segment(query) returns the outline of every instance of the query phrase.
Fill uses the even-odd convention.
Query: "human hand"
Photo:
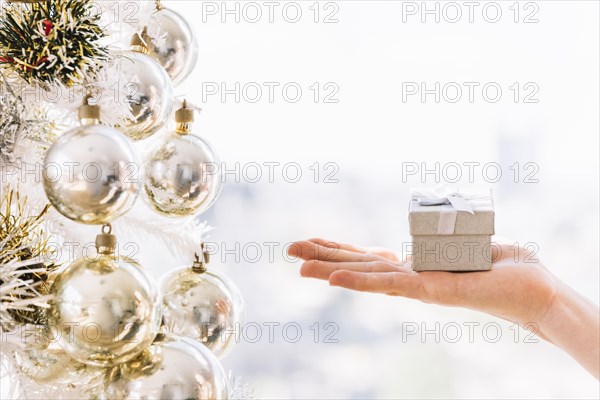
[[[413,272],[410,260],[400,261],[392,251],[380,248],[362,248],[346,244],[340,244],[322,239],[311,239],[294,243],[289,249],[289,254],[305,260],[300,270],[301,276],[327,280],[333,286],[338,286],[354,290],[408,297],[428,303],[469,308],[489,313],[519,323],[539,323],[550,309],[557,292],[557,280],[529,251],[515,246],[502,245],[493,247],[493,270],[466,273],[462,272],[429,271]]]
[[[552,275],[531,252],[515,246],[501,245],[492,247],[492,270],[476,272],[413,271],[410,259],[399,261],[392,251],[379,248],[362,248],[346,244],[340,244],[322,239],[312,239],[293,243],[288,250],[288,254],[305,260],[300,270],[301,276],[327,280],[332,285],[354,290],[406,297],[442,305],[463,307],[488,313],[534,329],[539,336],[553,343],[567,352],[598,379],[600,375],[600,318],[597,306]]]

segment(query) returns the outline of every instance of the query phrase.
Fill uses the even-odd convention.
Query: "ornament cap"
[[[83,125],[98,124],[100,119],[100,107],[97,105],[92,105],[88,103],[91,97],[90,95],[86,95],[84,99],[83,103],[79,108],[78,112],[78,116],[80,120]]]
[[[210,259],[210,255],[206,249],[205,251],[205,245],[203,242],[201,246],[202,250],[202,259],[200,259],[200,256],[196,253],[194,253],[195,260],[191,268],[194,272],[199,273],[204,273],[208,270],[207,264],[209,263]]]
[[[176,111],[175,116],[175,121],[179,123],[192,122],[194,121],[194,110],[190,108],[187,107],[187,101],[183,99],[183,103],[181,108]]]
[[[99,254],[108,255],[113,254],[116,248],[116,235],[111,234],[112,228],[110,224],[106,224],[102,226],[102,233],[96,236],[96,242],[95,242],[97,250]]]
[[[194,120],[194,110],[187,107],[187,101],[183,100],[182,107],[175,112],[176,132],[182,134],[187,134],[191,133],[191,127]]]
[[[141,33],[135,33],[132,37],[130,43],[130,47],[132,51],[138,52],[144,54],[149,54],[149,50],[148,46],[150,42],[150,37],[147,32],[147,27],[144,27]]]

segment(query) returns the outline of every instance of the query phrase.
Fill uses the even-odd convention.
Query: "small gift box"
[[[492,268],[491,251],[491,237],[494,233],[494,209],[491,191],[475,193],[451,190],[447,188],[437,188],[433,189],[412,189],[409,211],[409,224],[412,237],[412,266],[415,271],[439,270],[446,271],[473,271],[488,270]]]

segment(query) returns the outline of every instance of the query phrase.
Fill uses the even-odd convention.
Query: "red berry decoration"
[[[53,23],[49,20],[43,20],[42,23],[44,30],[45,37],[46,35],[47,37],[50,33],[53,27]]]

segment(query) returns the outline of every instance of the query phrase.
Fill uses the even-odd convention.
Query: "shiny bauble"
[[[25,348],[14,352],[14,360],[20,371],[26,376],[39,384],[46,383],[55,379],[61,375],[65,369],[74,363],[79,364],[70,357],[56,344],[44,349],[33,347]]]
[[[227,399],[229,393],[226,375],[218,361],[210,351],[200,344],[189,339],[170,334],[165,336],[161,334],[151,346],[134,359],[126,363],[113,367],[106,375],[106,397],[112,400],[143,400],[150,399],[173,400],[198,400]]]
[[[160,301],[157,287],[152,279],[143,272],[140,265],[128,258],[102,254],[94,257],[84,257],[76,261],[58,276],[51,289],[51,293],[54,297],[48,315],[48,321],[54,337],[58,338],[59,344],[68,355],[82,363],[99,366],[109,366],[132,359],[153,341],[158,331],[160,323]]]
[[[82,364],[67,355],[57,344],[53,343],[45,349],[30,348],[14,352],[14,360],[20,371],[38,385],[42,385],[46,388],[56,388],[59,393],[53,393],[53,398],[81,398],[84,394],[86,398],[96,398],[100,395],[106,372],[106,369]]]
[[[201,273],[195,272],[192,268],[186,267],[169,272],[161,281],[161,290],[163,298],[163,330],[187,337],[203,343],[207,347],[219,358],[223,357],[229,352],[236,341],[236,333],[240,330],[243,323],[244,306],[242,297],[238,289],[229,279],[214,272],[209,271]]]
[[[137,51],[126,51],[117,59],[119,75],[118,90],[119,99],[125,102],[130,107],[132,115],[126,118],[117,128],[134,140],[144,139],[159,131],[165,124],[172,110],[174,101],[173,86],[168,73],[151,56]]]
[[[182,134],[172,131],[157,147],[152,150],[145,162],[145,178],[144,189],[147,199],[154,210],[166,216],[181,217],[197,215],[207,210],[216,201],[221,189],[221,182],[220,161],[212,146],[205,140],[192,134]]]
[[[77,127],[61,135],[47,151],[44,162],[43,177],[43,185],[50,203],[64,216],[77,222],[88,224],[105,224],[126,213],[133,205],[141,188],[140,160],[129,139],[113,128],[97,124]]]
[[[158,37],[153,39],[150,45],[150,53],[162,66],[167,72],[172,80],[174,85],[181,83],[192,71],[196,64],[198,56],[198,45],[194,31],[188,22],[179,14],[171,9],[162,8],[153,14],[148,24],[150,26],[149,31],[156,33]]]

